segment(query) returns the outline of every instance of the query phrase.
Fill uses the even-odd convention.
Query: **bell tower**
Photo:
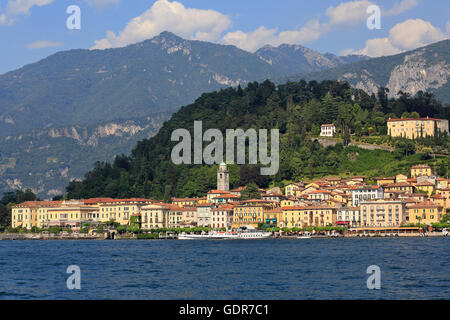
[[[217,190],[224,191],[229,191],[229,172],[226,164],[222,162],[219,167],[217,173]]]

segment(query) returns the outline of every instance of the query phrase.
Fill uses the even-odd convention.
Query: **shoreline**
[[[0,234],[0,241],[4,240],[9,241],[50,241],[71,240],[69,241],[77,240],[84,241],[88,240],[121,241],[133,240],[140,241],[163,240],[179,240],[175,238],[166,239],[168,238],[148,239],[137,239],[136,237],[126,236],[119,236],[114,239],[109,239],[102,236],[68,236],[32,234]],[[264,240],[299,240],[332,239],[342,239],[344,238],[349,239],[372,238],[442,238],[449,237],[439,232],[434,232],[432,233],[426,233],[425,235],[418,233],[399,234],[391,235],[387,234],[383,235],[355,235],[353,234],[337,236],[313,236],[308,239],[297,239],[298,235],[292,236],[272,236]]]

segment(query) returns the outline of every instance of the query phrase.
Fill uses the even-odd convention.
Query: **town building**
[[[201,202],[201,198],[172,198],[171,200],[173,204],[178,206],[181,207],[192,207]]]
[[[439,204],[429,201],[425,201],[427,202],[423,202],[416,204],[412,205],[407,208],[408,214],[408,223],[417,224],[417,223],[430,225],[434,223],[438,223],[442,218],[444,213],[443,206]]]
[[[391,184],[395,183],[395,177],[378,177],[376,178],[375,178],[377,185],[380,185]]]
[[[415,187],[416,191],[425,193],[429,196],[430,196],[434,193],[435,189],[435,184],[431,182],[427,181],[423,181],[421,182],[416,184]]]
[[[281,208],[272,208],[274,209],[269,209],[264,211],[264,217],[265,227],[275,227],[279,226],[279,223],[282,219],[282,214],[283,212]]]
[[[201,204],[197,205],[197,226],[200,227],[210,227],[211,225],[211,217],[212,209],[216,206],[210,203],[206,203],[208,204]]]
[[[311,205],[313,206],[299,207],[285,207],[281,208],[283,212],[281,221],[280,222],[280,227],[294,228],[311,227],[317,226],[320,227],[330,226],[335,224],[337,220],[337,208],[324,205]]]
[[[223,205],[221,206],[216,208],[212,208],[211,213],[211,227],[214,229],[223,229],[230,230],[232,226],[234,213],[233,206],[229,205]]]
[[[140,213],[142,207],[150,204],[154,201],[148,199],[138,198],[134,198],[130,199],[108,199],[102,200],[96,203],[92,204],[93,207],[98,207],[98,214],[97,221],[102,222],[117,222],[121,225],[129,225],[131,217]]]
[[[348,225],[348,226],[353,228],[360,227],[361,225],[360,207],[342,207],[337,209],[337,220],[336,224],[341,225]]]
[[[395,183],[408,183],[408,177],[406,175],[402,174],[397,174],[395,178]]]
[[[407,215],[405,211],[405,205],[403,201],[399,200],[394,200],[386,199],[382,200],[381,199],[377,200],[361,201],[360,205],[361,209],[361,227],[398,227],[405,223]]]
[[[373,199],[383,199],[384,197],[384,192],[382,187],[378,186],[360,186],[362,187],[357,187],[351,190],[352,200],[352,206],[354,207],[358,207],[361,201]]]
[[[308,200],[315,202],[320,202],[329,200],[331,197],[331,193],[330,191],[322,190],[316,190],[306,194]]]
[[[282,200],[287,199],[285,198],[287,197],[280,193],[267,193],[262,195],[262,199],[268,201],[272,201],[277,203],[281,203]]]
[[[231,194],[227,191],[217,190],[210,190],[207,194],[207,203],[210,204],[217,202],[217,199],[224,196],[230,195]]]
[[[12,207],[11,218],[11,226],[14,228],[24,228],[29,230],[33,227],[41,228],[48,227],[49,222],[52,218],[48,213],[48,209],[62,205],[62,201],[29,201],[14,206]]]
[[[153,204],[141,207],[141,228],[145,230],[158,229],[163,228],[167,228],[169,224],[168,219],[169,221],[169,208],[167,204],[157,203],[158,204]]]
[[[385,193],[388,193],[392,191],[401,191],[405,193],[413,193],[414,189],[414,187],[407,182],[400,182],[396,183],[384,185],[383,184],[383,189]]]
[[[411,168],[411,178],[416,178],[424,176],[428,177],[432,176],[432,168],[428,165],[417,165],[412,167]]]
[[[448,120],[432,118],[426,117],[428,118],[419,118],[389,119],[387,122],[388,134],[393,137],[402,137],[410,139],[420,138],[421,137],[434,136],[436,130],[443,132],[449,132],[449,122]]]
[[[336,128],[334,124],[323,124],[322,126],[321,124],[321,129],[320,136],[323,137],[333,137],[336,132]]]
[[[267,210],[273,209],[273,202],[264,201],[264,200],[253,199],[251,200],[242,201],[239,205],[234,206],[233,221],[232,228],[237,229],[244,226],[250,226],[256,228],[258,227],[258,224],[264,223],[264,211]]]
[[[196,227],[198,223],[197,211],[197,207],[188,207],[186,206],[182,208],[182,223],[183,227]]]
[[[97,211],[97,209],[93,207],[85,205],[83,201],[71,200],[73,201],[63,201],[60,206],[48,208],[45,223],[45,227],[50,227],[54,226],[72,228],[79,228],[83,223],[92,222],[94,221],[94,215]]]

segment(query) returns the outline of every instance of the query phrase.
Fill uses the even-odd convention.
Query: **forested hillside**
[[[172,196],[200,196],[216,185],[216,166],[175,165],[170,161],[171,150],[176,143],[170,141],[173,130],[184,128],[193,133],[194,120],[203,120],[203,131],[209,128],[218,128],[224,133],[226,129],[275,128],[280,129],[280,169],[277,175],[268,177],[259,175],[259,167],[231,165],[231,186],[236,187],[254,181],[262,188],[272,184],[281,185],[288,180],[309,179],[314,177],[335,174],[378,176],[407,171],[412,163],[428,162],[437,170],[444,170],[449,163],[449,156],[444,157],[415,154],[415,143],[399,138],[396,152],[363,150],[355,147],[345,147],[341,145],[325,148],[311,138],[317,135],[321,124],[333,122],[337,125],[338,134],[342,136],[345,144],[349,142],[351,136],[378,135],[386,134],[386,120],[390,117],[400,117],[405,114],[445,118],[450,119],[450,110],[444,107],[429,94],[420,92],[415,98],[405,95],[397,99],[388,99],[385,91],[370,95],[361,90],[351,88],[348,84],[334,81],[314,82],[291,82],[277,87],[270,81],[250,83],[247,88],[230,88],[216,92],[204,94],[192,104],[181,108],[162,128],[155,137],[139,142],[130,155],[117,157],[112,163],[98,162],[82,182],[73,181],[67,188],[69,198],[83,198],[103,196],[118,197],[142,196],[168,200]],[[448,135],[442,135],[430,142],[441,148],[448,148]]]

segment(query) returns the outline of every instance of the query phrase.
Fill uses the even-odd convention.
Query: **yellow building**
[[[433,193],[435,189],[435,184],[428,181],[425,181],[418,183],[415,185],[416,191],[420,191],[425,193],[429,196],[431,196]]]
[[[444,178],[438,177],[437,180],[438,184],[438,188],[444,189],[442,188],[448,188],[449,186],[449,180]]]
[[[445,198],[440,194],[437,194],[430,196],[430,201],[443,207],[443,208],[445,211],[447,207],[446,198]]]
[[[145,230],[157,229],[162,228],[167,228],[169,224],[169,212],[170,210],[168,205],[163,203],[154,204],[148,205],[141,207],[141,228]]]
[[[450,208],[450,188],[444,188],[440,189],[437,189],[436,192],[437,194],[442,196],[445,200],[445,206],[446,208]]]
[[[395,177],[379,177],[375,178],[377,185],[391,184],[395,183]]]
[[[409,223],[418,223],[430,225],[438,222],[441,220],[444,213],[443,208],[440,204],[435,203],[427,201],[410,206],[407,210],[408,210]]]
[[[193,207],[199,203],[201,199],[199,198],[173,198],[171,199],[173,204],[180,207]]]
[[[430,118],[426,118],[419,118],[415,119],[411,118],[399,119],[389,119],[387,122],[388,134],[393,137],[404,137],[410,139],[418,138],[419,137],[434,136],[435,127],[442,132],[449,132],[449,124],[448,120]]]
[[[282,212],[281,208],[273,208],[275,209],[271,209],[264,211],[264,221],[265,225],[272,226],[280,226],[280,221],[282,220],[282,216],[283,212]]]
[[[154,201],[147,199],[135,199],[118,199],[102,200],[98,203],[92,205],[98,207],[98,221],[103,222],[117,222],[123,225],[129,225],[130,217],[134,215],[139,215],[141,207],[151,204]]]
[[[395,179],[395,183],[407,183],[408,181],[408,177],[406,175],[402,174],[397,174],[399,175],[396,175]]]
[[[11,224],[13,228],[21,227],[29,230],[33,227],[41,228],[48,227],[48,222],[50,218],[48,214],[48,209],[60,206],[62,203],[62,201],[28,201],[12,207],[11,220]]]
[[[420,177],[423,176],[432,176],[432,170],[430,166],[428,165],[418,165],[411,167],[411,177],[414,178]]]
[[[303,190],[303,185],[300,183],[289,183],[285,188],[285,195],[286,197],[297,196],[297,194],[299,190]]]
[[[325,201],[330,199],[331,197],[331,192],[326,190],[317,190],[309,193],[305,194],[309,200],[316,201]]]
[[[197,226],[198,221],[197,214],[197,207],[188,207],[186,206],[182,208],[182,222],[183,226],[188,226],[193,227]]]
[[[323,227],[335,224],[337,219],[337,208],[328,206],[308,206],[304,207],[282,207],[282,218],[280,221],[280,227],[294,228],[311,227]]]
[[[233,219],[232,228],[236,229],[242,226],[251,226],[257,228],[259,223],[264,223],[264,211],[269,210],[273,208],[272,203],[267,201],[254,199],[252,200],[242,201],[240,205],[234,206],[233,213]]]
[[[406,182],[399,182],[401,183],[396,183],[384,185],[383,188],[384,192],[387,193],[391,192],[392,191],[403,191],[406,193],[413,193],[413,186]]]
[[[296,228],[300,228],[306,226],[308,222],[309,221],[305,220],[304,211],[302,211],[302,207],[292,206],[294,207],[282,207],[282,213],[281,218],[278,222],[279,227]]]
[[[51,226],[72,227],[78,227],[85,222],[93,222],[97,220],[98,212],[98,208],[84,204],[84,201],[72,200],[70,201],[41,201],[27,202],[17,205],[12,208],[12,227],[14,228],[21,227],[29,230],[33,227],[41,228],[47,228]]]
[[[83,201],[78,201],[64,201],[60,206],[56,207],[48,208],[45,222],[46,226],[58,226],[62,227],[75,228],[80,227],[82,223],[92,222],[96,220],[95,218],[98,209],[94,207],[85,205]]]

